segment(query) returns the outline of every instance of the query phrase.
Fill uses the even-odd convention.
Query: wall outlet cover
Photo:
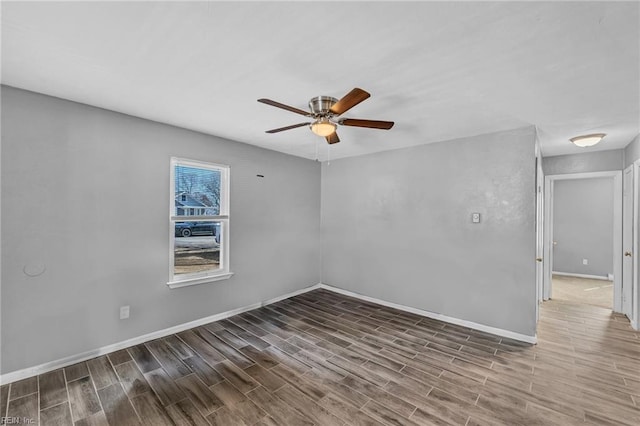
[[[128,306],[121,306],[120,309],[120,319],[125,319],[129,318],[130,312],[130,306],[126,305]]]
[[[480,213],[472,213],[472,223],[479,223],[480,221]]]

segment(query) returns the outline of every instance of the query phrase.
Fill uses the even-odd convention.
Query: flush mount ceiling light
[[[571,142],[580,147],[588,147],[593,146],[600,142],[607,134],[601,133],[596,133],[594,134],[584,135],[575,137],[570,139]]]
[[[334,133],[336,128],[336,125],[325,118],[321,118],[323,119],[319,119],[311,124],[311,129],[316,135],[324,137],[328,136]]]

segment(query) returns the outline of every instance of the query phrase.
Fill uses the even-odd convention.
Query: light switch
[[[480,223],[480,213],[472,213],[472,223]]]

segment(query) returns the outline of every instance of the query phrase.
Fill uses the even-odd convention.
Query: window
[[[171,163],[170,214],[170,278],[168,285],[173,288],[204,283],[229,278],[232,274],[229,270],[229,166],[172,158]]]

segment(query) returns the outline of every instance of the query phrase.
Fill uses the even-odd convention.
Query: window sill
[[[235,274],[232,272],[228,272],[217,275],[187,279],[178,281],[171,281],[166,284],[171,289],[179,288],[183,287],[203,284],[217,281],[226,280]]]

